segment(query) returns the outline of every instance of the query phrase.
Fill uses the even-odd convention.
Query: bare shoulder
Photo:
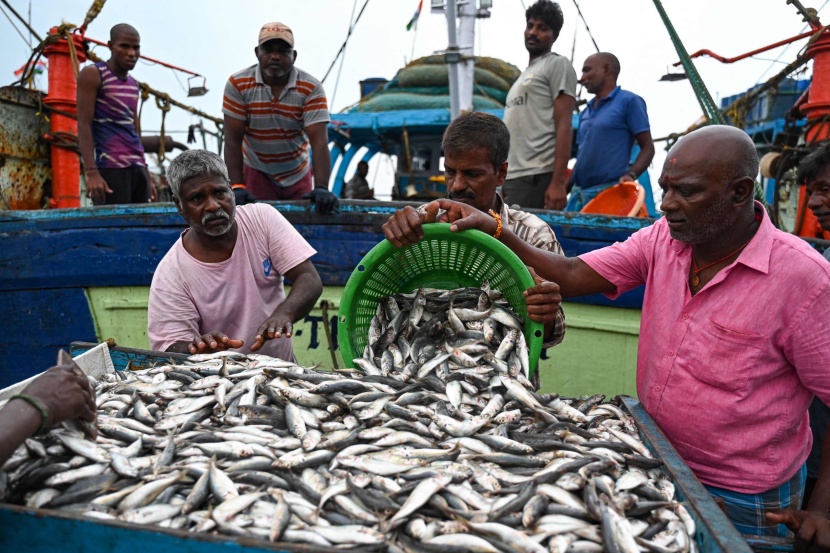
[[[94,65],[88,65],[81,70],[78,75],[79,83],[84,84],[100,84],[101,80],[100,70]]]

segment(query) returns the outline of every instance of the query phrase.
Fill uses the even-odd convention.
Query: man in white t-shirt
[[[504,119],[511,136],[507,176],[502,188],[504,201],[510,206],[518,205],[527,208],[563,210],[567,201],[567,168],[572,146],[572,116],[574,112],[577,78],[569,59],[551,51],[563,25],[563,14],[558,4],[549,0],[538,0],[526,10],[525,46],[529,54],[529,65],[511,87],[506,99]]]
[[[189,226],[161,261],[153,277],[148,310],[148,333],[153,350],[195,354],[238,348],[242,353],[257,352],[287,360],[293,359],[292,335],[293,323],[308,315],[322,292],[322,283],[310,259],[316,252],[278,211],[266,204],[252,204],[236,207],[225,163],[218,155],[202,150],[188,150],[172,161],[167,173],[175,205]],[[291,290],[286,298],[283,286],[284,276],[292,282]]]

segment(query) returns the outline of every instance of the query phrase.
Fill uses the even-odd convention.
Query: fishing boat
[[[51,128],[51,142],[44,141],[45,121],[36,114],[41,110],[51,110],[53,126],[75,94],[51,88],[49,95],[16,87],[0,89],[0,128],[3,165],[0,169],[0,190],[8,208],[0,212],[0,229],[4,253],[0,262],[0,314],[11,332],[3,333],[0,363],[0,387],[20,380],[53,363],[56,350],[75,340],[98,341],[110,339],[123,346],[147,348],[146,311],[149,286],[155,267],[185,227],[172,204],[83,208],[63,208],[59,177],[73,173],[76,180],[79,167],[75,153],[56,142],[61,135]],[[298,358],[304,365],[343,366],[337,347],[337,311],[345,282],[362,257],[383,238],[380,227],[393,211],[407,204],[443,194],[440,166],[440,136],[452,117],[454,106],[370,111],[359,105],[348,112],[333,114],[329,131],[332,147],[333,191],[340,193],[352,161],[394,151],[398,159],[394,186],[396,202],[342,201],[340,213],[324,219],[315,215],[306,203],[275,202],[273,206],[285,215],[319,253],[313,259],[326,287],[317,308],[299,324],[294,339]],[[642,290],[635,290],[612,302],[603,296],[577,298],[565,304],[568,329],[565,342],[544,354],[540,366],[543,388],[574,396],[586,393],[635,393],[635,370]],[[567,255],[576,255],[626,239],[631,233],[652,223],[654,219],[540,211],[535,213],[552,226]],[[793,129],[805,128],[809,117],[799,116],[788,123],[774,97],[797,100],[777,86],[763,94],[750,90],[739,99],[749,110],[772,97],[777,109],[742,124],[766,150],[790,151]],[[50,75],[64,65],[64,75],[71,75],[71,55],[82,53],[82,41],[66,29],[54,28],[55,42],[49,51]],[[363,106],[396,86],[366,79]],[[785,180],[786,170],[765,180],[767,201],[773,205],[780,187],[775,182]],[[817,76],[824,63],[821,39],[813,48]],[[37,209],[47,194],[58,209]],[[499,106],[490,104],[488,111],[500,116]],[[798,197],[798,190],[790,181],[791,196]],[[689,61],[684,68],[689,75],[694,67]],[[825,131],[814,127],[813,139]],[[821,250],[826,242],[812,242]],[[51,181],[51,194],[43,191]],[[802,220],[810,214],[801,210]]]

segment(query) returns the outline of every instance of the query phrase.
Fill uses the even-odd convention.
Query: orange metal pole
[[[807,143],[814,143],[830,138],[830,32],[825,32],[808,48],[808,54],[813,58],[813,74],[807,103],[801,106],[801,110],[807,117],[807,129],[806,139]],[[806,188],[803,184],[799,190],[797,221],[801,221],[800,228],[796,228],[796,233],[801,236],[813,238],[817,237],[830,238],[821,228],[811,210],[807,208],[807,199]]]
[[[163,61],[143,55],[140,55],[139,57],[153,63],[161,65],[168,68],[189,74],[198,77],[204,77],[197,73],[187,69],[179,67]],[[105,46],[109,45],[105,42],[85,36],[84,39],[89,42],[102,46]]]
[[[45,47],[44,54],[48,59],[48,93],[43,102],[51,108],[67,114],[77,115],[77,105],[76,101],[77,81],[67,38],[62,38],[56,42]],[[52,144],[51,149],[51,157],[53,177],[51,208],[67,208],[80,207],[80,158],[75,151]],[[50,129],[52,135],[63,136],[69,135],[77,137],[77,118],[52,111]],[[86,61],[82,37],[72,34],[78,63]],[[50,35],[58,34],[59,28],[53,27],[50,31]]]
[[[730,64],[735,62],[758,54],[811,36],[815,33],[815,29],[751,51],[731,58],[727,58],[715,53],[708,49],[702,49],[690,55],[692,59],[703,56],[709,56],[725,64]],[[676,67],[683,63],[679,61],[672,65]]]

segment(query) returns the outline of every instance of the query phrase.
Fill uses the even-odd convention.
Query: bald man
[[[140,51],[140,38],[136,29],[127,24],[119,24],[112,27],[108,44],[111,54],[109,60],[85,67],[79,74],[77,93],[78,127],[79,145],[83,160],[86,179],[86,193],[95,205],[105,205],[133,203],[145,203],[154,196],[141,142],[137,107],[139,96],[138,82],[128,74],[138,62]]]
[[[620,88],[617,84],[620,68],[619,60],[613,54],[604,52],[589,56],[584,62],[580,82],[588,92],[595,95],[580,114],[577,135],[577,153],[576,162],[569,180],[571,194],[566,211],[580,211],[585,204],[602,191],[620,182],[633,181],[646,171],[655,153],[645,101],[638,95]],[[646,206],[650,216],[657,217],[652,191],[646,188]],[[634,161],[630,162],[634,142],[639,146],[639,153]]]
[[[622,242],[572,259],[530,247],[504,227],[499,239],[542,277],[558,284],[558,291],[550,286],[526,290],[529,317],[539,321],[564,298],[601,292],[612,298],[645,284],[638,354],[637,391],[641,402],[710,493],[725,500],[728,517],[743,534],[786,535],[786,527],[764,522],[766,513],[800,506],[806,473],[805,464],[812,440],[806,412],[814,394],[827,403],[830,393],[830,265],[802,239],[775,229],[762,206],[752,199],[759,161],[751,139],[740,129],[712,125],[687,135],[670,150],[659,181],[664,192],[661,208],[666,216]],[[492,235],[496,229],[495,219],[469,206],[443,199],[427,205],[427,222],[442,208],[455,231],[473,227]],[[830,507],[829,486],[817,486],[807,513],[828,520],[822,509]],[[824,467],[818,479],[826,484],[830,467]]]

